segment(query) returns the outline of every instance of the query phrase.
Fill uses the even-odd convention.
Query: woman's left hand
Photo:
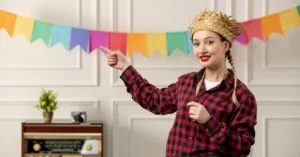
[[[203,105],[200,104],[195,102],[190,102],[187,104],[189,107],[189,117],[193,119],[198,121],[199,123],[203,124],[207,122],[211,117],[211,116]]]

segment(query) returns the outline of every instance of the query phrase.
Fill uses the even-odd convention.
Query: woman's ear
[[[229,42],[225,41],[224,44],[225,44],[224,48],[224,52],[227,52],[229,50],[230,46]]]

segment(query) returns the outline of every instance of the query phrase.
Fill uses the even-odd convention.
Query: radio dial
[[[89,151],[92,149],[92,145],[88,144],[86,147],[86,150]]]
[[[35,151],[39,151],[41,148],[42,147],[38,144],[34,144],[33,148]]]

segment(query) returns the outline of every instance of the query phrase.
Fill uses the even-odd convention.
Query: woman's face
[[[205,30],[200,30],[196,32],[195,32],[193,36],[193,46],[194,54],[198,59],[202,67],[212,68],[216,68],[222,64],[226,64],[225,55],[225,54],[229,47],[229,43],[227,42],[222,42],[220,36],[216,33],[211,31]]]

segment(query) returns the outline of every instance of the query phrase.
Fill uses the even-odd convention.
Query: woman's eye
[[[199,43],[193,43],[194,46],[199,46]]]
[[[207,44],[211,45],[212,44],[215,42],[211,41],[207,41]]]

